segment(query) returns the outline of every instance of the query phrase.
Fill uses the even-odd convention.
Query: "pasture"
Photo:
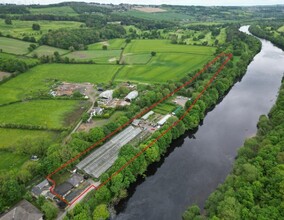
[[[125,44],[125,39],[117,38],[118,39],[113,39],[106,41],[102,42],[98,42],[93,44],[88,45],[88,50],[102,50],[102,46],[105,45],[106,45],[108,49],[113,50],[119,50],[123,47],[125,47],[126,43]]]
[[[124,53],[151,53],[151,51],[154,51],[158,53],[173,53],[171,52],[178,53],[184,53],[202,55],[211,55],[215,52],[216,48],[212,47],[197,46],[187,45],[183,45],[171,44],[169,40],[133,40],[129,43],[125,49]]]
[[[31,69],[26,72],[15,77],[0,86],[0,93],[6,96],[0,96],[0,104],[16,101],[31,96],[36,95],[40,91],[49,91],[51,85],[53,85],[55,79],[62,81],[84,83],[82,82],[101,83],[107,83],[111,81],[113,76],[118,70],[121,66],[116,65],[76,64],[46,64],[42,65],[39,65]]]
[[[56,7],[52,7],[36,8],[29,8],[29,11],[33,14],[43,14],[60,15],[67,15],[71,16],[78,15],[70,6],[60,6],[62,7],[57,6]]]
[[[27,55],[31,57],[35,55],[37,55],[39,57],[46,55],[44,56],[51,56],[55,54],[53,53],[57,51],[60,55],[62,55],[70,52],[67,50],[62,49],[54,47],[43,45],[38,47],[30,53]]]
[[[120,56],[121,50],[89,50],[85,51],[75,51],[66,55],[65,57],[67,57],[71,59],[75,59],[77,61],[88,61],[90,60],[95,62],[96,63],[103,63],[107,64],[112,63],[116,63],[116,60],[119,60]]]
[[[20,55],[26,54],[29,52],[28,48],[31,43],[30,42],[26,42],[19,40],[4,37],[0,37],[0,48],[2,51],[2,52],[15,54]]]
[[[123,58],[121,62],[127,64],[133,65],[142,64],[146,64],[150,61],[151,57],[152,57],[150,53],[145,53],[147,54],[124,54]]]
[[[10,59],[15,60],[15,59],[19,61],[25,62],[27,65],[28,66],[34,66],[38,64],[39,62],[39,60],[32,58],[31,58],[24,56],[19,56],[11,54],[1,53],[0,57],[0,61],[2,60],[6,60]]]
[[[55,132],[40,130],[34,130],[18,129],[14,129],[0,128],[0,141],[1,139],[0,146],[0,152],[1,150],[1,149],[16,145],[17,143],[24,139],[30,139],[45,138],[51,140],[53,140],[57,138],[59,133]],[[2,156],[2,151],[1,154]]]
[[[65,124],[67,115],[80,108],[81,101],[75,100],[36,100],[34,101],[27,101],[8,105],[0,107],[0,124],[8,124],[29,125],[42,126],[46,128],[64,128],[69,126],[72,124]],[[78,118],[74,118],[73,121],[74,122],[78,120]],[[11,118],[6,116],[11,115]]]
[[[9,152],[2,152],[1,150],[0,155],[0,172],[2,171],[4,172],[8,170],[12,170],[14,169],[19,170],[19,169],[24,163],[24,162],[28,160],[28,156],[25,156],[16,154]]]
[[[132,65],[124,66],[122,70],[118,74],[115,79],[117,81],[128,81],[148,83],[164,83],[169,80],[177,81],[184,77],[187,73],[195,71],[200,68],[214,57],[210,55],[201,55],[181,53],[159,53],[154,57],[150,61],[147,65]]]
[[[21,39],[26,36],[31,37],[33,37],[38,40],[42,35],[46,33],[50,30],[55,30],[63,28],[73,29],[75,28],[79,28],[82,23],[73,21],[46,21],[48,20],[42,21],[44,20],[36,21],[28,21],[14,20],[12,21],[12,25],[9,25],[5,24],[4,19],[0,19],[0,29],[3,36],[8,35]],[[40,25],[40,31],[36,31],[32,29],[32,24],[36,23]]]
[[[279,32],[284,32],[284,25],[277,30]]]

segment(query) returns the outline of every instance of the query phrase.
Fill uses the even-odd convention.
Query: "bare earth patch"
[[[6,77],[8,77],[12,74],[5,72],[1,72],[0,70],[0,81],[1,81]]]
[[[149,13],[164,12],[168,11],[160,8],[146,7],[135,7],[134,9],[142,12]]]

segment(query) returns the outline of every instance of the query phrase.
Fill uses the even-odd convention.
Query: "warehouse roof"
[[[2,219],[0,220],[12,220],[10,219],[17,220],[21,220],[25,219],[30,220],[38,220],[42,219],[43,215],[36,207],[27,201],[25,200],[20,201],[15,207],[6,214],[0,218]]]
[[[114,90],[107,90],[103,92],[98,96],[101,98],[108,99],[112,99],[113,93]]]

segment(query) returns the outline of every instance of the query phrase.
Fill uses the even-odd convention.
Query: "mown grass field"
[[[17,103],[0,107],[0,124],[11,123],[11,124],[28,125],[33,125],[42,126],[48,128],[63,128],[69,126],[65,122],[67,114],[76,111],[79,107],[80,101],[76,100],[36,100],[34,101],[29,101]],[[12,117],[6,117],[10,115]],[[76,119],[73,120],[76,121]]]
[[[43,45],[41,46],[40,46],[30,53],[27,55],[31,57],[35,55],[37,55],[39,57],[48,55],[49,56],[54,55],[54,51],[55,53],[56,51],[61,55],[68,53],[70,52],[67,50],[62,49],[54,47]]]
[[[74,59],[78,61],[87,61],[91,60],[95,62],[96,63],[103,63],[107,64],[112,63],[116,63],[116,60],[119,60],[121,50],[104,50],[100,49],[102,50],[95,50],[79,51],[75,51],[66,55],[65,57],[67,57],[71,59]]]
[[[152,57],[150,53],[143,54],[143,53],[141,54],[124,54],[123,61],[122,61],[123,63],[132,65],[137,64],[146,64],[150,61],[151,57]]]
[[[24,162],[28,160],[28,157],[26,156],[16,154],[9,152],[2,152],[1,150],[0,155],[0,172],[2,171],[4,172],[6,170],[19,169],[24,163]]]
[[[284,25],[277,30],[279,32],[284,32]]]
[[[20,40],[13,39],[4,37],[0,37],[0,49],[2,49],[2,52],[15,54],[20,55],[26,54],[29,52],[28,48],[31,43],[22,41]]]
[[[46,138],[50,140],[56,139],[59,133],[55,132],[38,130],[13,129],[1,128],[0,129],[0,141],[1,139],[0,146],[0,150],[6,147],[12,146],[16,144],[22,140],[27,138],[32,139],[42,138]],[[2,155],[2,151],[0,154],[1,155]]]
[[[129,43],[125,49],[124,53],[147,53],[148,51],[149,55],[151,51],[154,51],[158,53],[173,53],[171,52],[178,53],[187,53],[205,55],[210,55],[214,53],[216,49],[217,48],[211,47],[198,46],[186,45],[181,45],[171,44],[169,40],[133,40]]]
[[[119,50],[123,47],[125,47],[126,43],[125,44],[125,39],[122,39],[118,38],[116,39],[112,39],[104,42],[100,42],[88,45],[88,50],[102,50],[103,45],[105,45],[109,48],[107,49],[114,50]]]
[[[195,71],[200,68],[209,61],[213,58],[212,54],[206,55],[201,55],[181,53],[157,53],[157,55],[151,59],[151,61],[146,65],[129,65],[124,67],[118,74],[115,79],[117,81],[130,81],[148,83],[163,83],[169,80],[177,81],[184,77],[187,73]]]
[[[28,21],[14,20],[12,21],[12,25],[9,25],[5,24],[4,19],[0,19],[0,29],[2,34],[6,36],[6,35],[10,35],[17,38],[21,39],[26,36],[33,37],[35,37],[35,39],[39,39],[42,35],[46,33],[50,30],[55,30],[63,28],[69,28],[67,29],[75,28],[79,28],[82,23],[73,21],[41,21],[43,20],[37,21]],[[31,26],[35,23],[39,24],[41,28],[40,31],[34,31]]]
[[[40,90],[49,91],[50,85],[53,81],[55,79],[62,81],[83,83],[81,82],[102,83],[106,83],[112,80],[112,78],[120,66],[116,65],[76,64],[47,64],[43,65],[39,65],[22,74],[21,74],[5,83],[0,86],[0,93],[6,95],[0,96],[0,104],[7,103],[19,100],[32,95]]]
[[[63,7],[55,6],[57,7],[53,7],[37,8],[29,8],[29,11],[33,14],[43,14],[60,15],[79,15],[69,6],[61,6]]]

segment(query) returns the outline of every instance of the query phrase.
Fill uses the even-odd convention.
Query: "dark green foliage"
[[[40,25],[36,23],[35,22],[32,26],[32,29],[38,31],[40,30]]]

